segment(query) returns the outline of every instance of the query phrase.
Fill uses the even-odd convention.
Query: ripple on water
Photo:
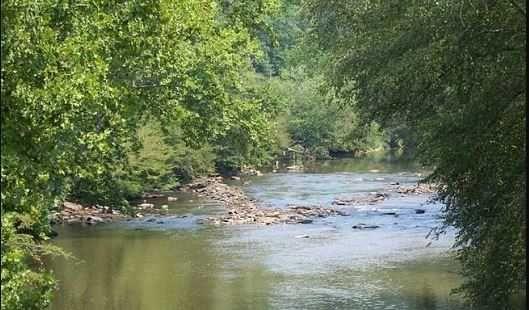
[[[373,174],[353,173],[319,174],[287,173],[280,173],[276,174],[267,174],[261,177],[252,179],[252,181],[242,187],[251,197],[268,204],[278,207],[283,207],[289,204],[330,204],[334,199],[344,195],[349,196],[355,193],[365,193],[374,192],[386,189],[390,183],[395,182],[404,185],[411,185],[418,181],[418,176],[411,176],[383,173],[373,177]]]

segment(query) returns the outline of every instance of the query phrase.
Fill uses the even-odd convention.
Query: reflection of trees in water
[[[238,264],[226,266],[226,262],[233,262],[235,258],[228,254],[218,253],[210,242],[215,239],[205,233],[197,234],[188,232],[171,235],[165,232],[131,231],[126,233],[111,232],[86,238],[74,238],[62,240],[61,245],[77,257],[83,259],[85,263],[78,265],[61,260],[51,263],[60,283],[61,290],[54,295],[53,309],[125,309],[129,310],[146,309],[267,309],[268,297],[267,293],[271,291],[272,282],[262,266]]]
[[[447,292],[444,291],[442,283],[436,283],[434,279],[430,278],[424,278],[417,281],[423,281],[410,284],[400,285],[396,283],[386,289],[383,294],[377,295],[375,299],[382,301],[384,306],[390,306],[398,309],[421,310],[464,310],[469,309],[459,300],[450,298]],[[386,309],[383,307],[360,307],[356,305],[350,309]],[[389,279],[386,283],[392,283]]]
[[[425,283],[422,287],[421,294],[420,293],[417,297],[416,304],[416,309],[419,310],[428,310],[437,309],[437,299],[432,288],[429,284]]]

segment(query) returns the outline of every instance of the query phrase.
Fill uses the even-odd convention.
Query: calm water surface
[[[197,220],[221,210],[218,204],[189,195],[180,194],[177,203],[158,202],[170,205],[170,215],[92,227],[56,226],[60,236],[53,241],[73,254],[78,260],[53,259],[49,264],[60,284],[51,309],[277,309],[465,309],[457,298],[448,293],[461,283],[457,273],[458,265],[451,259],[449,250],[454,237],[452,231],[435,241],[424,238],[430,229],[439,224],[440,204],[426,204],[427,196],[401,197],[396,193],[381,204],[342,208],[349,215],[318,219],[306,225],[248,226],[209,226],[197,224]],[[289,173],[285,171],[244,179],[231,185],[241,187],[264,206],[284,207],[290,204],[313,204],[329,206],[333,199],[372,192],[385,188],[392,182],[406,184],[416,182],[423,171],[412,164],[363,159],[346,159],[319,163],[309,166],[302,172]],[[359,231],[350,227],[359,223],[380,225],[380,229]],[[398,217],[380,214],[390,210],[397,213]],[[415,208],[423,208],[427,213],[415,214]]]

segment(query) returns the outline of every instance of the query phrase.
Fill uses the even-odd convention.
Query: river
[[[54,227],[60,235],[53,242],[74,255],[76,259],[55,258],[48,263],[60,285],[50,308],[54,310],[79,309],[299,309],[465,309],[458,297],[449,292],[461,283],[456,262],[451,258],[450,251],[454,236],[453,230],[435,240],[425,238],[429,231],[440,223],[441,204],[427,203],[427,195],[400,196],[396,194],[379,204],[343,208],[350,215],[319,218],[310,224],[264,226],[260,225],[218,226],[197,224],[197,220],[223,210],[217,203],[184,193],[177,193],[177,202],[155,201],[169,205],[170,215],[163,218],[146,218],[87,227],[62,225]],[[389,161],[383,159],[342,159],[314,163],[301,172],[281,171],[229,182],[234,186],[239,186],[263,206],[284,207],[290,204],[317,204],[329,207],[333,199],[361,192],[367,193],[387,188],[389,183],[413,184],[425,173],[414,164]],[[367,230],[352,229],[358,223],[378,225],[379,229]],[[381,211],[395,212],[398,216],[381,215]],[[425,209],[425,213],[416,215],[416,208]]]

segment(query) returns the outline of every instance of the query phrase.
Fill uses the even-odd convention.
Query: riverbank
[[[52,224],[81,224],[93,225],[106,222],[110,222],[118,220],[124,219],[128,216],[121,212],[105,206],[82,205],[78,203],[66,201],[59,206],[59,211],[50,213],[49,219]]]

